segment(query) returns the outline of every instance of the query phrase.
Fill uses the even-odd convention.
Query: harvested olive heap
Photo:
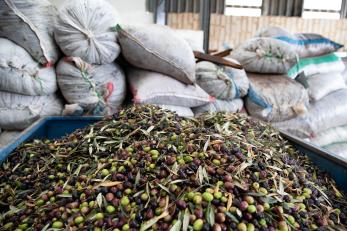
[[[242,231],[263,230],[344,230],[347,224],[347,206],[346,197],[337,189],[333,180],[313,166],[305,156],[300,155],[269,126],[239,114],[207,114],[193,120],[183,119],[172,113],[150,106],[134,106],[120,112],[112,118],[104,120],[59,140],[38,140],[23,145],[13,152],[0,169],[0,205],[1,213],[0,222],[1,230],[194,230],[238,230]]]

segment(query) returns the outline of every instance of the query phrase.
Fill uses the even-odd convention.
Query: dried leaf
[[[96,201],[99,207],[101,208],[102,206],[103,201],[103,197],[102,193],[99,193],[96,199]]]
[[[206,152],[210,142],[210,136],[208,136],[208,138],[205,144],[204,143],[203,152]]]
[[[175,162],[171,170],[173,173],[177,175],[178,169],[179,171],[179,167],[177,163],[177,162]]]
[[[228,193],[228,198],[227,207],[226,211],[229,211],[230,207],[231,208],[233,200],[232,194],[230,193]]]
[[[47,228],[49,228],[51,224],[49,223],[47,223],[41,230],[41,231],[45,231],[49,229]]]
[[[233,214],[229,212],[225,212],[226,216],[230,217],[232,221],[234,221],[237,225],[239,222],[239,221]]]
[[[95,186],[94,185],[94,189],[96,189],[100,187],[111,187],[116,186],[123,183],[124,182],[116,181],[105,181],[101,183]]]
[[[202,169],[203,176],[208,183],[209,181],[209,177],[207,172],[204,166]]]
[[[329,200],[329,197],[322,191],[324,190],[322,190],[317,186],[314,184],[311,185],[316,188],[322,195],[323,197],[330,206],[332,206]]]
[[[183,179],[179,179],[177,180],[172,181],[168,184],[175,184],[187,181],[189,180]]]
[[[197,169],[197,174],[196,179],[199,180],[200,185],[204,184],[203,183],[203,180],[204,176],[203,175],[203,171],[202,166],[199,166],[198,171]]]
[[[135,178],[135,187],[138,185],[141,177],[140,169],[137,173],[136,177]]]
[[[168,215],[169,215],[168,211],[164,211],[160,216],[155,217],[150,220],[146,222],[141,225],[140,231],[144,231],[148,229],[158,222],[161,219]]]
[[[146,131],[149,135],[150,133],[155,127],[153,125],[149,127]]]
[[[187,231],[188,229],[190,217],[190,214],[188,209],[186,209],[184,214],[183,221],[183,225],[182,229],[183,231]]]
[[[58,197],[65,198],[72,198],[72,194],[59,194]]]
[[[172,194],[168,188],[158,183],[157,185],[169,194]]]
[[[172,231],[180,231],[181,230],[182,222],[183,221],[179,220],[174,224],[176,225],[172,226],[173,227],[169,230]]]
[[[208,223],[212,226],[215,224],[215,218],[214,209],[212,205],[210,204],[212,203],[209,203],[206,210],[205,217]]]

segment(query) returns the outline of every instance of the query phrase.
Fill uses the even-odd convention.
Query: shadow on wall
[[[153,14],[148,12],[146,12],[145,0],[137,0],[133,1],[125,0],[106,0],[109,2],[114,6],[120,15],[123,23],[153,23]],[[50,0],[51,2],[59,8],[59,6],[66,0]]]

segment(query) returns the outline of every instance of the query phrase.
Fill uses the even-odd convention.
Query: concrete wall
[[[109,2],[116,8],[120,15],[123,23],[153,23],[153,14],[148,12],[146,12],[145,4],[145,0],[106,0]],[[51,2],[59,8],[59,6],[65,1],[63,0],[50,0]],[[65,0],[68,1],[74,1],[72,0]]]

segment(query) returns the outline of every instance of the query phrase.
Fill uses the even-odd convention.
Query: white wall
[[[109,2],[116,8],[120,15],[123,23],[153,23],[153,14],[148,12],[146,12],[145,3],[146,0],[106,0]],[[52,3],[58,7],[65,1],[63,0],[50,0]],[[68,1],[74,1],[72,0],[65,0]]]

